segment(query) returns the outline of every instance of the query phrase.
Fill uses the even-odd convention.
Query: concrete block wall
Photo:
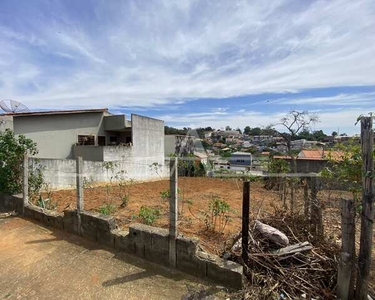
[[[169,168],[167,164],[163,159],[160,169],[157,173],[151,166],[155,162],[151,159],[131,157],[120,161],[113,161],[113,168],[110,170],[104,169],[103,162],[93,161],[84,161],[83,172],[83,176],[90,180],[100,183],[110,182],[110,178],[124,169],[126,178],[140,181],[157,180],[169,178]],[[59,159],[41,159],[29,158],[30,168],[31,170],[35,165],[40,164],[44,168],[43,173],[45,181],[50,184],[50,188],[55,189],[68,189],[76,187],[76,160],[67,159],[63,160]]]
[[[162,265],[169,266],[169,235],[168,230],[140,224],[133,224],[129,227],[129,231],[118,230],[114,217],[99,214],[94,212],[85,211],[79,213],[75,210],[67,210],[62,213],[47,211],[34,205],[30,205],[24,208],[24,216],[28,218],[33,219],[48,226],[67,231],[98,243],[115,249],[119,251],[123,251],[145,259]],[[242,266],[234,262],[225,260],[218,257],[199,250],[198,240],[185,237],[181,235],[177,239],[176,246],[177,250],[176,255],[177,269],[182,271],[202,278],[211,280],[219,284],[236,289],[242,289],[244,280]],[[23,207],[23,201],[22,196],[14,196],[0,195],[0,207],[22,213]]]

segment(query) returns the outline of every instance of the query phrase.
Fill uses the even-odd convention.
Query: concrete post
[[[84,208],[84,204],[83,185],[83,161],[82,157],[77,157],[76,160],[76,174],[77,202],[77,211],[79,212],[83,210]]]
[[[76,180],[77,200],[77,215],[78,227],[77,229],[79,234],[82,235],[81,218],[81,214],[80,214],[83,210],[84,209],[83,184],[83,174],[82,176],[83,170],[83,158],[78,156],[76,159]]]
[[[169,263],[171,267],[176,267],[176,240],[178,233],[177,227],[178,215],[178,160],[176,156],[175,158],[171,158],[170,163],[170,213],[169,236]]]
[[[23,181],[23,214],[24,212],[24,208],[29,204],[28,185],[28,178],[29,168],[28,161],[28,157],[27,153],[25,153],[23,159],[23,177],[22,175]]]

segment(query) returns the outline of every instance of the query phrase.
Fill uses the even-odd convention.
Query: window
[[[116,136],[110,136],[109,139],[109,144],[112,145],[117,145],[118,143],[118,137]]]
[[[243,159],[237,159],[237,162],[243,162],[244,164],[245,160]]]
[[[101,146],[105,146],[105,140],[106,142],[105,136],[98,136],[98,145]]]
[[[78,145],[95,145],[95,136],[93,135],[78,135]]]

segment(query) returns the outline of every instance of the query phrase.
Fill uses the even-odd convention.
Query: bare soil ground
[[[179,182],[179,231],[189,237],[197,237],[205,250],[219,255],[224,248],[224,243],[232,236],[240,231],[241,227],[242,195],[242,182],[237,179],[229,179],[193,177],[180,177]],[[161,197],[162,192],[169,191],[169,180],[162,180],[153,182],[135,183],[127,186],[129,193],[129,200],[126,206],[122,207],[119,186],[86,187],[84,191],[85,210],[99,211],[100,207],[108,203],[113,204],[116,209],[112,214],[117,220],[118,225],[125,229],[132,223],[143,221],[138,217],[140,208],[146,206],[160,209],[160,218],[156,220],[153,226],[168,228],[169,212],[168,200]],[[323,215],[325,231],[330,239],[341,243],[340,226],[341,221],[340,212],[340,197],[344,196],[351,197],[347,193],[339,191],[319,191],[318,196],[323,206]],[[277,191],[264,189],[264,182],[251,182],[250,210],[252,219],[271,214],[282,208],[283,204]],[[225,201],[230,205],[229,220],[223,232],[208,230],[204,220],[209,211],[209,203],[215,197]],[[67,208],[76,208],[76,190],[61,190],[52,192],[53,202],[57,204],[57,210],[62,211]],[[298,188],[296,194],[296,212],[303,212],[303,188]],[[375,282],[375,249],[373,249],[372,275],[372,281]],[[359,246],[359,229],[360,221],[359,220],[357,234]]]
[[[241,228],[242,192],[242,182],[236,179],[198,178],[185,177],[179,179],[179,228],[180,232],[188,236],[200,238],[202,246],[212,252],[219,253],[223,244],[229,235],[237,233]],[[116,211],[112,214],[117,220],[120,227],[127,228],[131,223],[143,221],[137,217],[142,206],[154,207],[160,209],[160,218],[152,225],[167,228],[168,224],[169,207],[168,200],[161,197],[161,193],[169,190],[169,180],[158,181],[133,184],[129,186],[130,194],[129,201],[126,207],[121,207],[122,202],[119,195],[119,188],[115,186],[109,188],[105,186],[100,187],[84,188],[84,204],[86,210],[98,211],[101,206],[110,203],[116,207]],[[204,220],[205,214],[209,212],[209,202],[216,197],[224,200],[230,205],[229,220],[223,232],[217,232],[207,231]],[[271,191],[267,191],[259,181],[251,185],[251,212],[254,216],[259,213],[274,211],[272,207],[281,205],[278,195]],[[57,203],[57,210],[62,211],[67,208],[75,208],[76,190],[61,190],[52,193],[53,202]]]
[[[172,299],[197,299],[198,295],[205,294],[212,295],[210,299],[226,299],[230,297],[223,289],[218,289],[212,284],[180,272],[159,266],[135,257],[120,253],[101,247],[94,243],[56,229],[48,229],[28,220],[15,217],[2,217],[0,212],[0,299],[130,299],[152,299],[157,300]]]

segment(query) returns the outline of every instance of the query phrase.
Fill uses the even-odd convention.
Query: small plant
[[[138,216],[140,218],[141,218],[144,223],[148,225],[152,225],[160,216],[160,210],[156,208],[146,207],[148,206],[142,206],[140,209]]]
[[[112,214],[116,211],[116,207],[112,204],[108,203],[108,204],[103,205],[99,208],[99,212],[102,214],[106,215],[110,215]]]
[[[161,200],[167,201],[170,197],[170,190],[168,189],[169,190],[165,190],[160,192],[160,197],[163,199]]]
[[[122,207],[126,207],[128,205],[129,199],[129,195],[125,195],[121,196],[120,194],[121,205],[120,206]]]
[[[29,164],[28,185],[28,190],[30,197],[30,201],[34,201],[39,198],[41,191],[45,184],[44,180],[43,171],[45,170],[45,166],[41,165],[39,160],[37,158],[34,163],[30,165]]]
[[[208,211],[203,212],[204,218],[204,222],[206,226],[207,230],[217,231],[221,233],[223,232],[226,226],[230,219],[230,217],[228,214],[230,211],[230,205],[225,201],[216,196],[212,195],[209,204]]]
[[[127,180],[124,169],[115,174],[114,178],[117,183],[118,187],[118,192],[119,198],[121,201],[121,207],[125,207],[127,206],[130,199],[130,187],[135,181],[132,179]]]
[[[95,181],[93,177],[94,176],[91,176],[88,178],[84,176],[83,179],[83,188],[86,189],[86,188],[91,189],[95,188]]]
[[[149,165],[151,171],[156,173],[160,178],[161,176],[160,174],[162,169],[162,165],[160,163],[156,162],[153,163]]]
[[[52,199],[52,192],[50,188],[50,184],[48,183],[44,183],[43,186],[43,188],[46,194],[47,194],[47,198],[43,199],[42,195],[40,193],[36,202],[36,205],[44,209],[49,210],[55,210],[57,207],[57,203],[53,203]]]

